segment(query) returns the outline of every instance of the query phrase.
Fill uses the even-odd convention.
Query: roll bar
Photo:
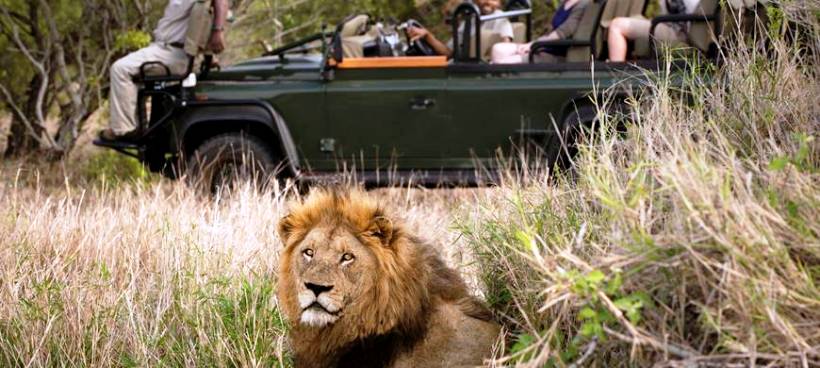
[[[278,56],[283,57],[287,53],[294,50],[301,49],[307,49],[304,45],[310,42],[316,41],[325,38],[333,36],[335,32],[321,32],[316,34],[315,34],[290,43],[263,54],[263,56]]]

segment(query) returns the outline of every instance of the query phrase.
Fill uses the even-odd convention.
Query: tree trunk
[[[24,155],[38,149],[39,145],[36,139],[34,139],[26,128],[25,124],[18,116],[12,115],[12,117],[5,155],[7,157],[14,157]],[[32,77],[27,90],[25,100],[26,102],[23,113],[27,116],[35,116],[37,94],[41,87],[42,79],[38,74]],[[43,130],[40,126],[35,124],[32,127],[37,134],[44,134]]]
[[[7,157],[16,157],[32,151],[37,148],[38,144],[27,132],[23,122],[22,122],[14,116],[11,121],[11,124],[7,142],[7,147],[4,155]]]

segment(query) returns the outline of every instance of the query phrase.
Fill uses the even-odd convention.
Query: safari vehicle
[[[147,64],[136,81],[142,85],[138,100],[139,138],[132,141],[95,141],[99,144],[138,158],[152,170],[174,173],[192,172],[212,186],[236,172],[264,173],[306,181],[320,180],[344,172],[356,172],[358,180],[372,185],[411,179],[420,184],[452,183],[463,184],[475,183],[479,169],[494,169],[499,152],[508,153],[519,147],[534,145],[545,152],[551,165],[570,150],[562,149],[562,135],[596,119],[591,100],[595,92],[619,85],[623,92],[646,81],[646,72],[659,69],[650,44],[641,58],[640,45],[636,45],[632,62],[615,64],[603,62],[603,26],[609,18],[645,12],[645,0],[597,0],[589,5],[577,33],[569,40],[533,43],[533,54],[545,47],[567,47],[567,62],[547,64],[529,63],[506,65],[489,64],[487,59],[494,35],[481,34],[481,23],[504,16],[513,22],[517,43],[532,40],[532,10],[529,0],[512,0],[503,13],[482,16],[477,7],[468,1],[456,7],[451,20],[455,48],[452,60],[432,55],[429,45],[402,41],[402,25],[389,27],[379,22],[359,30],[351,19],[337,27],[220,70],[210,70],[206,62],[198,73],[152,75]],[[697,53],[714,58],[721,25],[718,0],[703,0],[697,14],[666,16],[653,20],[653,25],[665,22],[690,22],[690,44]]]

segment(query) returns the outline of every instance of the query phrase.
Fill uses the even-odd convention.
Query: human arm
[[[430,45],[437,54],[447,56],[448,58],[452,56],[452,50],[445,44],[439,40],[430,32],[426,29],[422,27],[408,27],[407,31],[411,41],[415,41],[423,39]]]
[[[228,10],[228,0],[213,0],[212,4],[214,12],[214,17],[211,36],[208,48],[217,54],[221,53],[225,48],[224,29],[226,23]]]
[[[582,0],[573,6],[569,16],[563,23],[546,36],[549,37],[554,34],[556,38],[546,39],[544,40],[553,40],[566,39],[572,37],[579,25],[583,16],[585,10],[590,1],[586,0]]]

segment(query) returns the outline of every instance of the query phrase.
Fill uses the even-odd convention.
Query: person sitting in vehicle
[[[551,31],[540,37],[535,41],[551,41],[567,39],[571,38],[576,31],[580,23],[586,8],[590,0],[564,0],[559,5],[551,20]],[[506,42],[493,45],[491,63],[504,64],[509,64],[524,63],[528,61],[532,43],[519,44]],[[567,48],[560,48],[556,47],[547,49],[540,52],[534,57],[537,62],[557,62],[562,60],[566,56]]]
[[[138,89],[132,79],[139,74],[142,65],[148,62],[160,62],[168,68],[172,74],[183,74],[188,67],[189,59],[185,43],[192,11],[198,0],[170,0],[153,34],[153,42],[148,46],[132,53],[118,60],[111,66],[110,73],[111,84],[110,89],[110,118],[109,127],[100,133],[100,138],[104,140],[119,140],[132,138],[137,129],[136,109]],[[224,50],[224,42],[223,28],[227,20],[228,8],[227,0],[212,0],[213,20],[208,49],[216,55]]]
[[[420,26],[413,26],[408,28],[407,32],[411,42],[424,39],[437,54],[452,57],[454,45],[452,39],[445,44],[439,40],[430,32],[427,29]],[[500,18],[481,23],[481,31],[498,35],[503,42],[511,42],[514,38],[513,26],[507,18]],[[480,10],[482,15],[488,15],[501,12],[502,5],[500,0],[475,0],[474,2]],[[464,25],[463,22],[459,27],[458,31],[462,33]]]
[[[620,17],[613,19],[609,27],[607,38],[610,62],[624,62],[627,56],[628,40],[648,39],[652,21],[641,16],[633,17]],[[661,23],[655,28],[654,39],[666,42],[685,42],[687,38],[685,23]],[[698,5],[699,0],[660,0],[661,14],[683,14],[692,12]]]

